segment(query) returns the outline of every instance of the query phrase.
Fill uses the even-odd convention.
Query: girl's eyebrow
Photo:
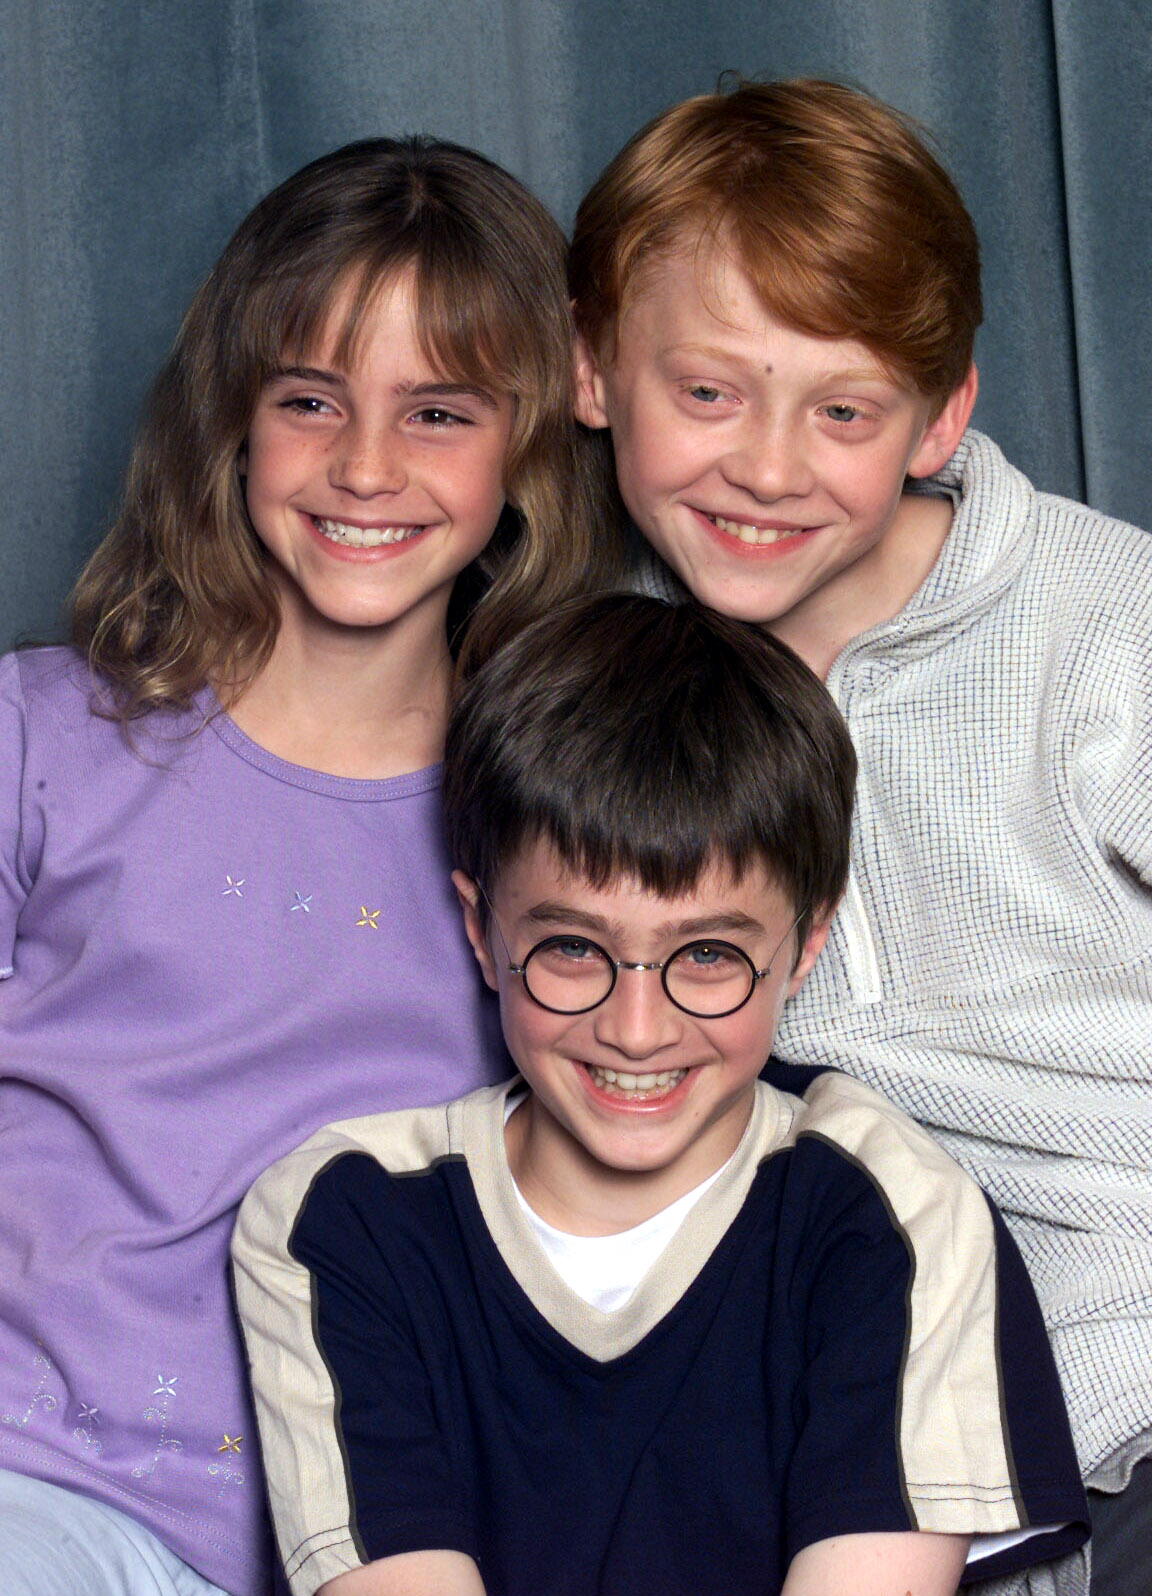
[[[472,398],[488,408],[495,410],[499,408],[495,397],[486,390],[470,384],[444,381],[435,381],[419,384],[403,383],[397,385],[395,392],[414,398],[439,397]]]
[[[497,401],[488,391],[471,384],[436,380],[431,382],[397,384],[393,391],[399,396],[411,398],[470,398],[492,410],[499,409]],[[344,386],[347,380],[341,372],[301,365],[287,365],[270,372],[269,380],[299,380],[323,383],[334,386]]]
[[[270,372],[268,380],[294,379],[340,385],[345,379],[337,372],[314,367],[299,365],[279,366]]]

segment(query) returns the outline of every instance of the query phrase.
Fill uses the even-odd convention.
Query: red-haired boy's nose
[[[801,496],[812,490],[812,476],[799,442],[789,429],[770,424],[758,425],[749,422],[725,457],[722,468],[726,479],[764,504]]]
[[[369,498],[380,493],[396,493],[406,485],[407,479],[403,440],[390,430],[351,426],[344,430],[334,449],[329,469],[329,479],[333,485],[361,498]]]

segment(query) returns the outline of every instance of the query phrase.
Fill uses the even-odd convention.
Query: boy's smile
[[[697,598],[727,615],[768,625],[820,671],[831,634],[855,634],[900,609],[931,569],[950,522],[938,501],[901,500],[905,478],[934,473],[952,455],[975,396],[975,372],[934,418],[929,399],[895,381],[861,342],[813,337],[778,321],[765,309],[751,280],[729,251],[714,246],[674,252],[649,266],[622,314],[611,359],[598,360],[582,349],[580,418],[611,430],[622,497],[638,527]]]
[[[660,897],[629,877],[599,889],[562,866],[550,846],[536,841],[499,874],[487,927],[480,920],[476,887],[457,871],[469,936],[489,985],[499,991],[505,1041],[532,1094],[507,1124],[509,1166],[525,1198],[542,1217],[576,1234],[621,1231],[657,1212],[719,1169],[734,1151],[749,1119],[755,1080],[768,1057],[783,1001],[798,988],[824,941],[827,919],[817,918],[797,961],[794,906],[757,865],[736,881],[728,868],[711,868],[691,891],[674,897]],[[745,951],[757,970],[770,967],[741,1008],[721,1018],[698,1018],[684,1012],[669,999],[657,970],[622,968],[607,999],[582,1014],[558,1014],[540,1006],[511,969],[543,938],[593,939],[616,961],[657,963],[689,942],[713,936]]]

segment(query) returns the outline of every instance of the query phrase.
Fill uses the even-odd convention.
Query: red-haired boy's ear
[[[605,408],[605,386],[603,373],[598,360],[586,338],[577,332],[574,350],[575,372],[575,412],[577,420],[589,428],[602,429],[609,425],[608,418]]]
[[[918,478],[930,476],[939,471],[955,451],[969,422],[978,392],[978,375],[976,365],[972,364],[961,383],[950,394],[940,412],[926,427],[920,442],[907,468],[907,475]]]
[[[462,908],[466,935],[480,966],[485,982],[495,991],[498,987],[495,966],[488,943],[485,927],[480,911],[480,890],[476,882],[460,870],[453,870],[451,878]]]

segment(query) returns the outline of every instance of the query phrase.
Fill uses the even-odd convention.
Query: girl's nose
[[[407,472],[404,460],[403,442],[390,431],[351,427],[344,431],[334,451],[329,470],[329,479],[332,484],[360,498],[370,498],[379,493],[397,493],[407,484]]]

